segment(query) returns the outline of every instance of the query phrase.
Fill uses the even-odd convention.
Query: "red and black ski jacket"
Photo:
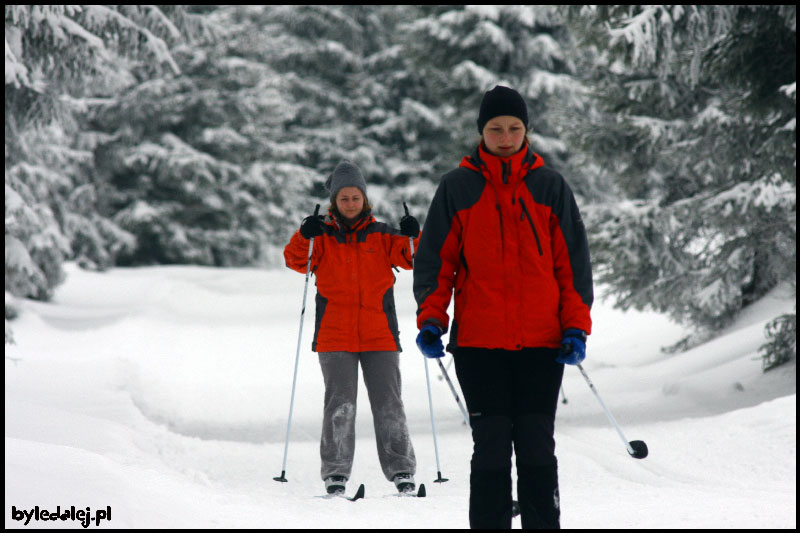
[[[462,346],[512,350],[536,347],[559,347],[564,329],[575,328],[591,333],[590,309],[593,301],[593,285],[587,236],[573,193],[561,175],[544,165],[544,160],[527,147],[511,157],[499,157],[487,152],[481,143],[471,157],[465,157],[458,168],[444,175],[429,209],[414,264],[414,292],[418,305],[417,327],[431,322],[450,332],[448,351]],[[454,315],[451,328],[447,311],[454,292]]]
[[[325,234],[315,238],[310,267],[317,279],[316,312],[315,330],[312,350],[318,352],[346,351],[351,352],[378,351],[401,351],[393,290],[395,278],[392,268],[396,266],[408,270],[412,268],[409,238],[387,224],[378,221],[369,213],[351,227],[340,224],[330,212],[326,220]],[[298,230],[284,249],[286,266],[305,275],[310,240],[304,238]],[[413,245],[418,246],[418,237]]]

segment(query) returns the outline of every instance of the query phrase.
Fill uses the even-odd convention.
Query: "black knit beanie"
[[[480,107],[479,116],[477,122],[478,130],[482,135],[483,129],[488,121],[498,116],[511,116],[519,118],[523,123],[527,132],[528,126],[528,115],[527,106],[523,98],[516,90],[503,86],[498,85],[484,94]]]

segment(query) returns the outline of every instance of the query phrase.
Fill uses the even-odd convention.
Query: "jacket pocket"
[[[543,256],[543,251],[539,237],[536,227],[528,210],[523,200],[520,197],[520,204],[521,204],[524,216],[526,217],[533,231],[538,251],[540,256]]]

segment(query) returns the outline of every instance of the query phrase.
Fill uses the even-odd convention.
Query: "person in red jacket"
[[[454,354],[457,375],[469,410],[474,444],[470,481],[470,523],[472,528],[510,528],[512,515],[511,456],[516,453],[517,489],[523,528],[557,528],[561,524],[554,436],[555,413],[565,363],[578,364],[584,359],[586,336],[591,332],[592,276],[586,232],[572,192],[562,176],[545,166],[542,158],[531,150],[527,141],[528,107],[518,91],[499,85],[483,96],[477,124],[482,140],[472,155],[464,158],[458,168],[444,175],[431,203],[414,263],[414,291],[418,306],[418,346],[426,357],[443,357],[442,334],[449,331],[448,351]],[[454,293],[453,323],[446,312]]]
[[[393,292],[394,280],[393,267],[412,269],[409,237],[419,240],[419,223],[408,214],[400,220],[400,231],[374,218],[366,194],[366,182],[357,166],[346,160],[339,163],[326,182],[331,201],[327,216],[307,216],[283,252],[287,266],[301,273],[306,273],[310,240],[314,239],[310,268],[316,277],[316,322],[312,349],[318,353],[325,385],[323,424],[320,449],[322,462],[321,474],[329,494],[343,493],[351,472],[355,446],[355,425],[359,362],[362,369],[372,409],[379,458],[384,475],[402,492],[414,490],[416,464],[414,450],[409,436],[401,393],[399,362],[400,342]]]

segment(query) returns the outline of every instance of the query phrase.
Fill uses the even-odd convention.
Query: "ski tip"
[[[648,455],[648,450],[647,446],[645,442],[640,440],[635,441],[631,441],[629,444],[633,450],[633,453],[628,452],[633,458],[640,459],[645,459]]]
[[[364,498],[365,492],[365,488],[364,484],[361,484],[358,489],[356,493],[351,500],[351,501],[355,501],[359,499]]]
[[[426,497],[426,490],[424,484],[420,484],[419,488],[417,492],[417,497],[421,498]]]

